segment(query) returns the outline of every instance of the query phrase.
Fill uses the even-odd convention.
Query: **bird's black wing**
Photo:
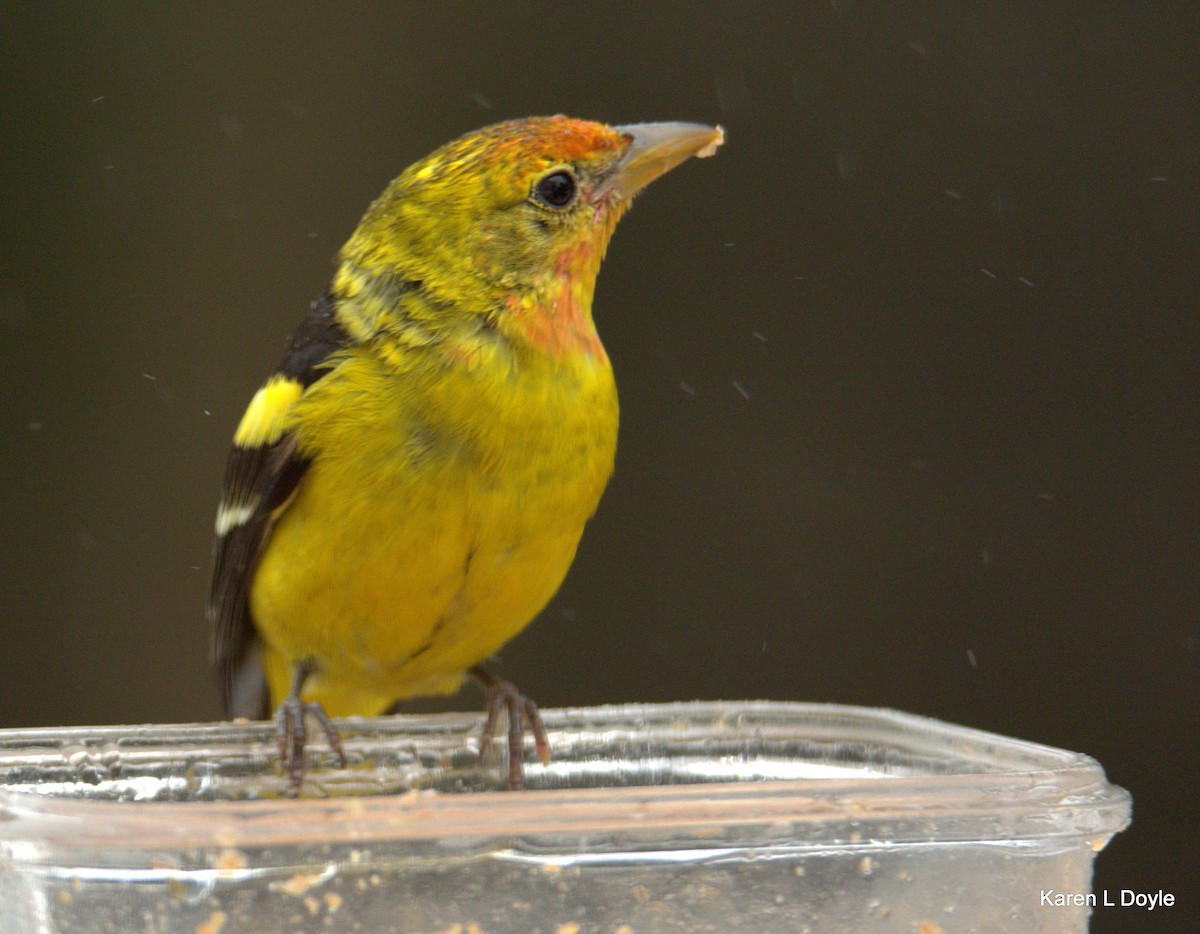
[[[212,629],[212,660],[226,716],[260,718],[267,715],[268,698],[259,656],[258,636],[249,608],[249,593],[254,574],[275,522],[297,490],[310,463],[297,450],[295,437],[287,431],[276,437],[264,437],[260,443],[234,444],[227,463],[214,543],[215,561],[208,611]],[[290,338],[282,363],[261,392],[274,384],[291,383],[304,390],[327,374],[330,356],[349,345],[350,338],[338,322],[331,297],[327,294],[313,304],[310,312]]]

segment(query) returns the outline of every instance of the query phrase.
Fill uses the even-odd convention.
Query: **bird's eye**
[[[541,179],[536,185],[534,191],[536,199],[553,208],[562,208],[568,206],[575,197],[577,186],[574,178],[569,171],[559,170]]]

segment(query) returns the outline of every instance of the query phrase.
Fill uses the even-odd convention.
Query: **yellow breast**
[[[380,712],[401,696],[455,690],[465,669],[487,657],[532,620],[559,587],[612,470],[616,444],[617,398],[610,365],[604,354],[517,358],[493,347],[476,348],[468,360],[402,352],[393,347],[361,345],[297,402],[291,421],[302,451],[313,460],[297,493],[280,516],[258,568],[251,591],[251,610],[264,643],[273,703],[286,694],[289,663],[312,658],[318,665],[304,696],[321,701],[331,715]]]

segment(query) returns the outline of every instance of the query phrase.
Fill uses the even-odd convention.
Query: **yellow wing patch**
[[[234,436],[234,445],[243,448],[252,448],[273,444],[281,438],[287,429],[287,423],[291,409],[303,392],[303,386],[299,381],[278,373],[267,381],[255,394],[238,426]]]

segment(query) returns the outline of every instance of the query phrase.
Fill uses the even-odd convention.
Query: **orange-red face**
[[[534,305],[553,312],[552,305],[567,300],[588,318],[595,277],[614,227],[636,193],[649,182],[692,155],[705,155],[721,143],[721,130],[692,124],[643,124],[617,128],[563,116],[524,118],[487,127],[451,142],[403,172],[371,207],[345,253],[352,258],[387,267],[422,281],[432,294],[488,310]]]

